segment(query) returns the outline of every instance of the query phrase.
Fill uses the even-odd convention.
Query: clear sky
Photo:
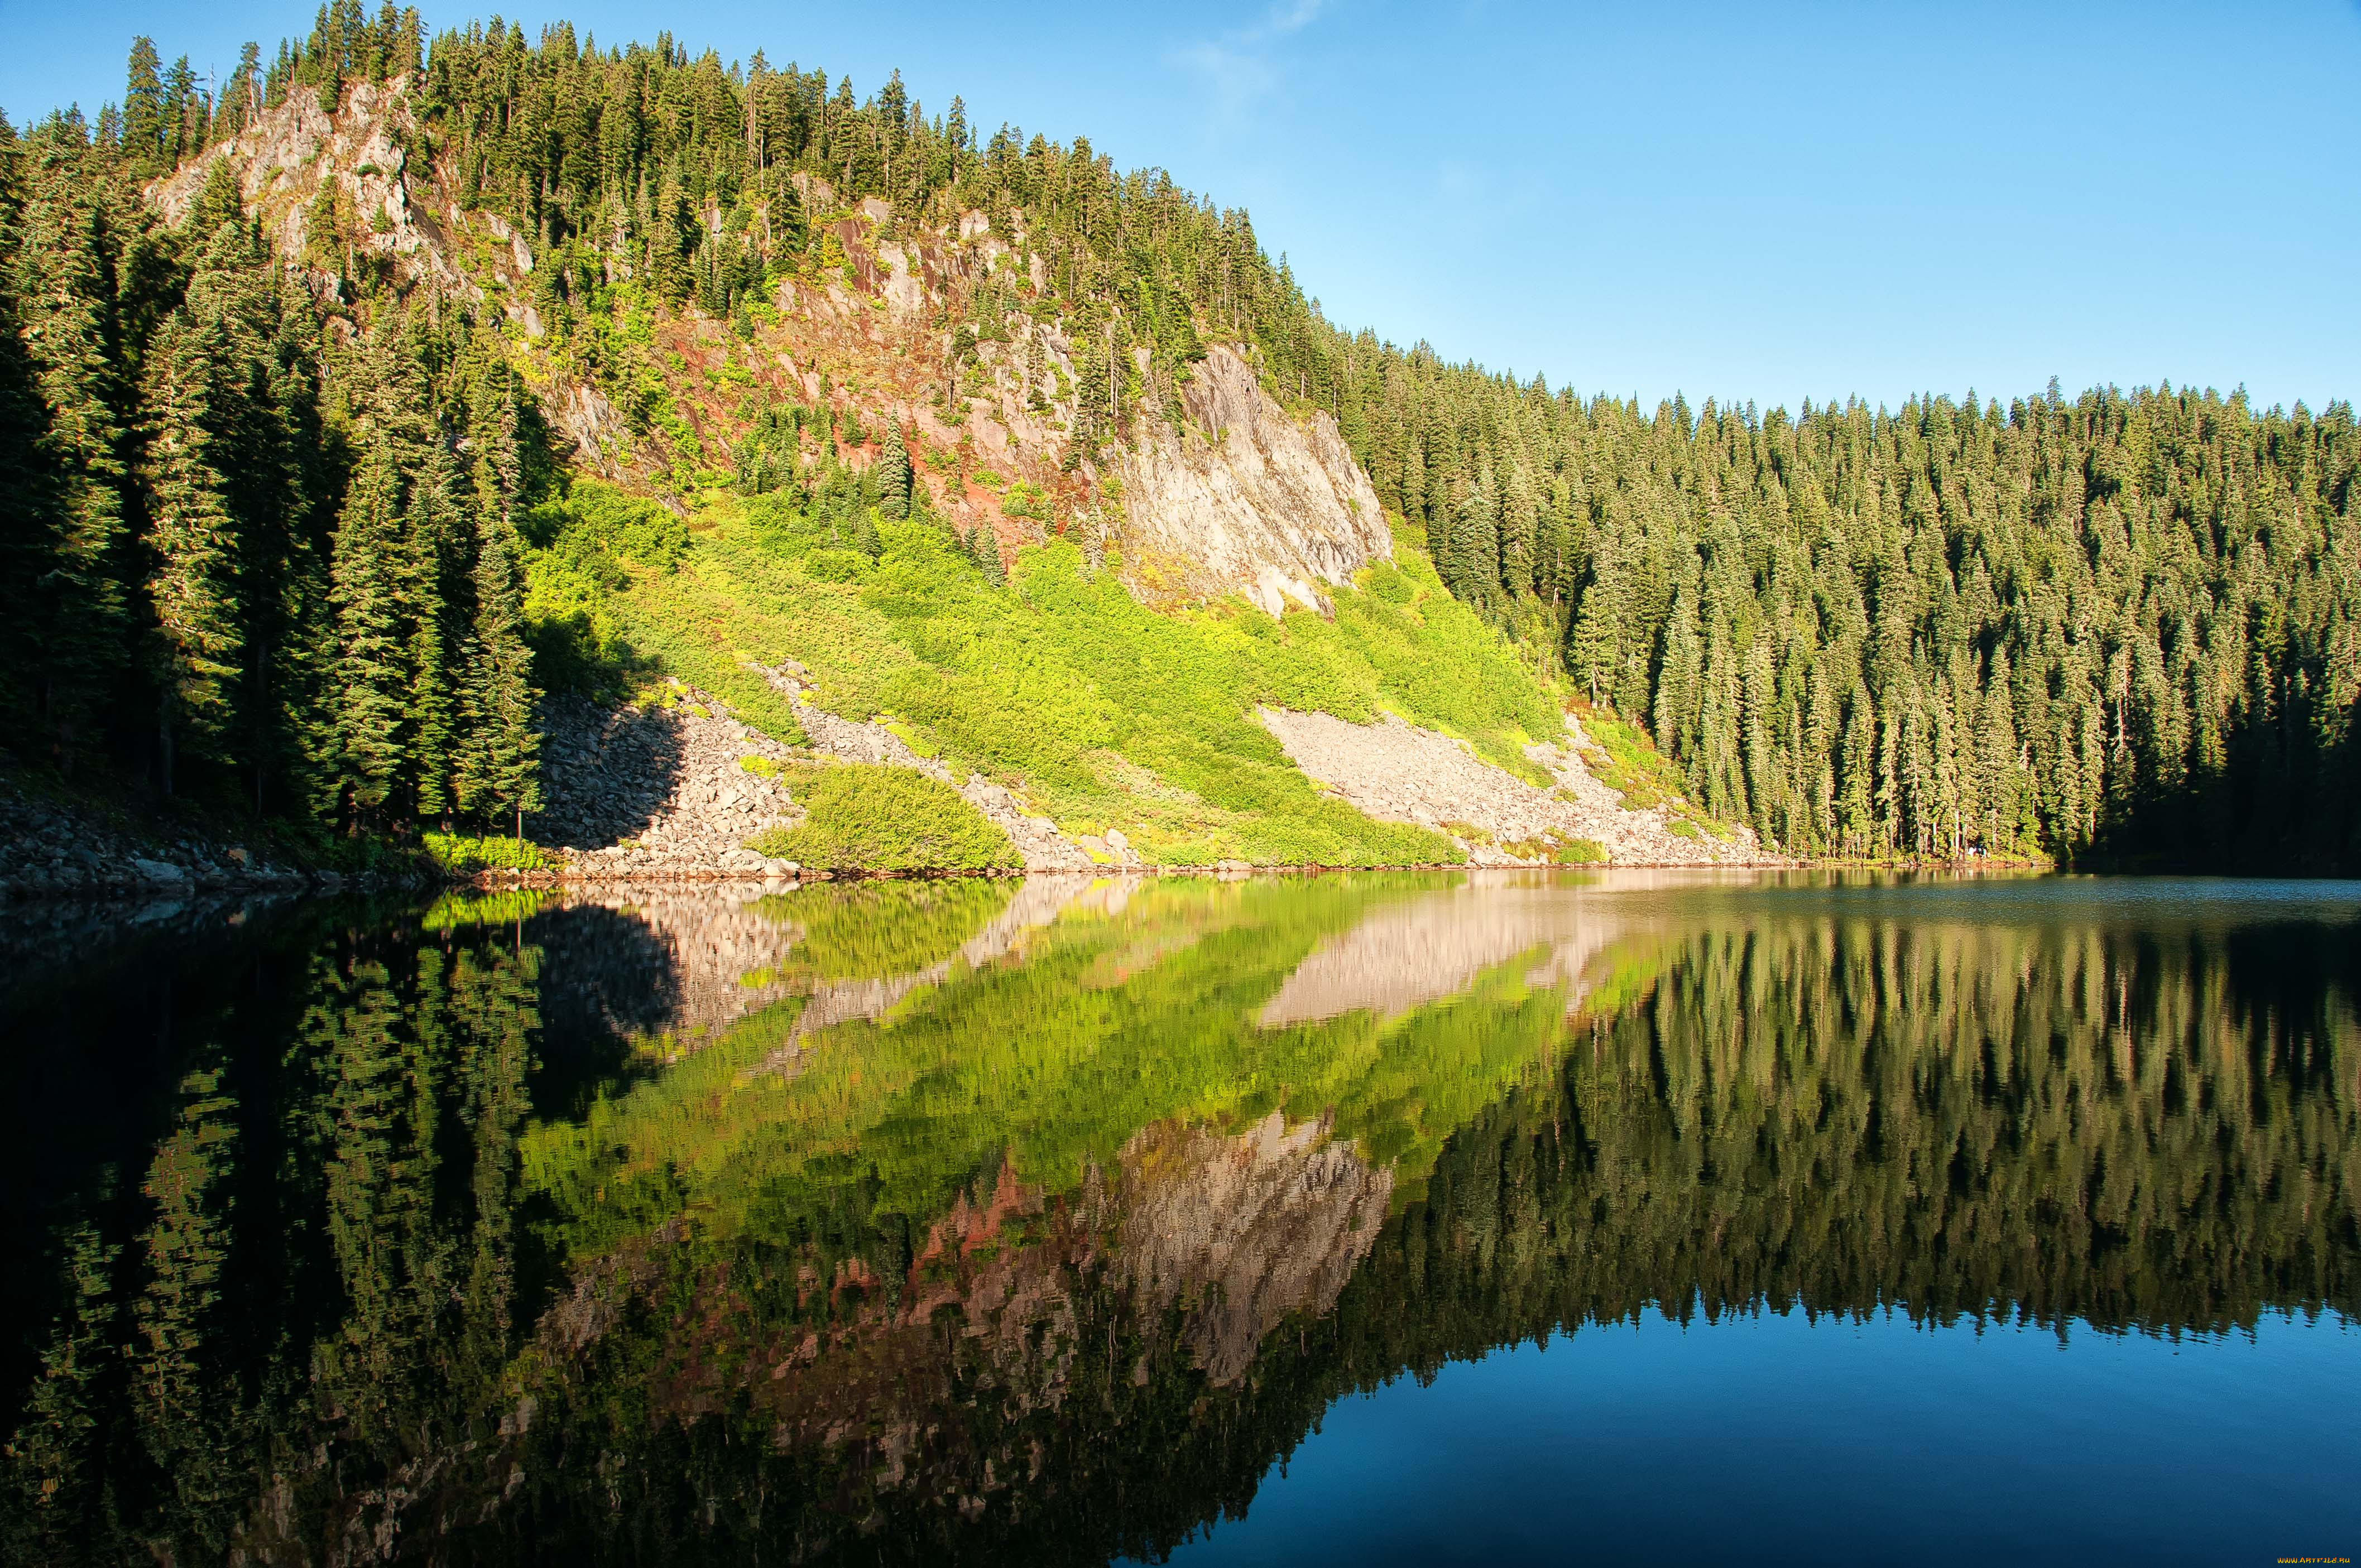
[[[646,0],[526,0],[526,30],[564,16],[611,43],[674,29],[686,46],[849,73],[863,96],[895,66],[932,113],[963,94],[972,121],[1091,140],[1122,165],[1161,164],[1187,187],[1243,206],[1334,321],[1588,390],[1787,403],[1853,393],[1893,405],[1917,389],[2011,394],[2104,382],[2246,386],[2257,403],[2324,402],[2361,393],[2361,0],[2015,4],[1510,4],[1503,0],[1281,0],[1231,4],[653,4]],[[58,104],[116,98],[132,34],[225,75],[247,36],[265,46],[310,26],[311,5],[203,5],[152,0],[0,0],[0,105],[17,125]],[[434,1],[429,31],[479,14]]]

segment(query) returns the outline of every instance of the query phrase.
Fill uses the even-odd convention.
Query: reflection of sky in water
[[[1896,1315],[1808,1321],[1800,1310],[1675,1322],[1652,1310],[1636,1325],[1591,1326],[1445,1367],[1428,1387],[1402,1376],[1371,1396],[1346,1396],[1257,1493],[1246,1519],[1224,1522],[1172,1556],[1179,1568],[1235,1563],[1500,1562],[2268,1562],[2291,1553],[2349,1553],[2361,1539],[2360,1325],[2332,1312],[2314,1320],[2267,1314],[2251,1334],[2160,1336],[2010,1326],[1927,1329]]]

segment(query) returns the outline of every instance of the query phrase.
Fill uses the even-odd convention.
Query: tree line
[[[1588,400],[1371,344],[1343,345],[1339,407],[1382,497],[1423,532],[1445,582],[1565,676],[1579,696],[1639,722],[1682,768],[1696,801],[1803,853],[1957,858],[1972,853],[2321,869],[2361,863],[2361,511],[2354,479],[2361,451],[2349,404],[2257,413],[2243,396],[2165,388],[1988,400],[1928,395],[1891,412],[1852,401],[1787,411]]]

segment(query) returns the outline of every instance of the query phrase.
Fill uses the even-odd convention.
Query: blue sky
[[[2354,398],[2361,374],[2361,0],[2242,4],[1620,5],[1300,0],[1202,5],[644,4],[644,0],[528,0],[525,27],[566,16],[610,42],[675,27],[685,44],[848,72],[864,95],[895,65],[931,111],[963,94],[974,121],[1092,140],[1124,166],[1155,163],[1225,204],[1243,204],[1334,320],[1585,390],[1787,403],[1853,393],[1892,405],[1918,389],[2008,394],[2104,382],[2246,386],[2258,403]],[[116,97],[132,34],[226,72],[247,36],[265,43],[309,26],[312,6],[0,0],[0,104],[17,124],[60,103]],[[430,29],[480,13],[429,5]]]

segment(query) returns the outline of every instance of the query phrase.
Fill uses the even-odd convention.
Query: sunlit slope
[[[596,487],[577,488],[590,498],[546,509],[533,584],[554,668],[658,668],[730,701],[751,722],[791,741],[801,738],[793,712],[763,669],[799,671],[821,706],[845,718],[885,720],[918,751],[1004,784],[1069,832],[1089,834],[1119,824],[1148,863],[1389,864],[1455,861],[1460,852],[1440,833],[1367,817],[1296,769],[1255,716],[1258,705],[1322,711],[1362,722],[1386,712],[1467,739],[1492,762],[1530,775],[1522,744],[1564,736],[1557,703],[1505,641],[1446,593],[1415,551],[1361,573],[1360,587],[1334,593],[1333,618],[1293,609],[1278,620],[1237,598],[1171,612],[1149,609],[1066,543],[1027,551],[1003,585],[937,526],[884,520],[875,557],[838,544],[830,524],[767,499],[717,496],[692,512],[685,539],[658,548],[602,540]]]

